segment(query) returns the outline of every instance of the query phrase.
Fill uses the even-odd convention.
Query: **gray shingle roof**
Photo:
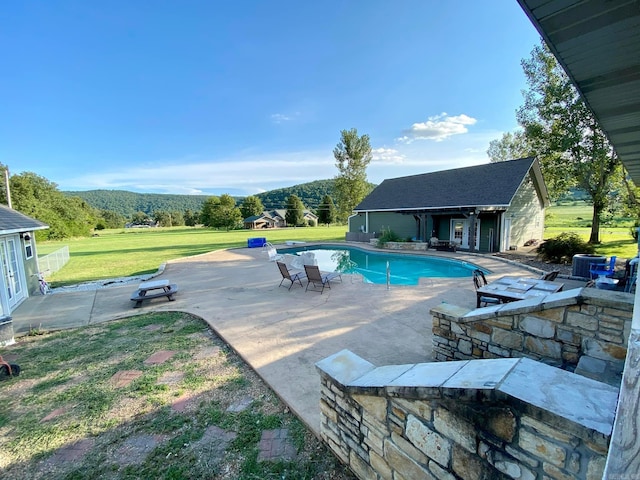
[[[8,234],[22,232],[45,229],[48,228],[48,225],[25,215],[4,205],[0,205],[0,234]]]
[[[357,205],[355,211],[418,209],[434,209],[455,207],[486,206],[508,206],[532,166],[537,164],[536,159],[528,158],[435,172],[385,180]]]

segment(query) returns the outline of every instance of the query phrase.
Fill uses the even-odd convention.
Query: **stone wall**
[[[461,361],[377,367],[346,349],[316,364],[321,376],[321,437],[359,479],[378,480],[441,479],[448,480],[565,479],[600,479],[604,470],[618,392],[614,387],[525,358]]]
[[[498,358],[527,357],[577,373],[619,386],[623,369],[631,323],[634,297],[630,294],[589,288],[582,288],[529,300],[493,306],[470,311],[453,305],[443,304],[431,310],[433,318],[433,343],[435,360],[444,361],[478,358]]]
[[[382,248],[390,250],[396,250],[419,251],[426,251],[430,245],[426,242],[386,242]],[[378,246],[378,239],[373,239],[369,242],[374,246]]]

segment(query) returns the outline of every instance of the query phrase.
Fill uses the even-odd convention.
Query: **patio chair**
[[[488,284],[485,276],[482,270],[477,269],[473,271],[473,278],[474,286],[476,291],[483,286]],[[499,304],[501,303],[500,299],[496,298],[479,295],[477,293],[477,307],[481,307],[483,302],[485,307],[491,304]]]
[[[555,270],[541,275],[540,279],[546,281],[554,281],[557,277],[560,272],[558,271],[560,270]]]
[[[601,276],[609,277],[613,277],[615,270],[616,256],[611,256],[610,261],[608,265],[604,264],[597,264],[591,263],[589,270],[591,279],[595,279]]]
[[[300,284],[301,288],[303,285],[301,279],[305,278],[305,273],[301,271],[295,271],[289,270],[286,264],[280,261],[276,261],[280,272],[283,278],[282,279],[279,286],[282,286],[282,284],[285,280],[289,280],[291,282],[288,288],[290,290],[293,285],[296,281]]]
[[[305,291],[309,289],[309,286],[313,284],[315,290],[318,291],[317,289],[320,288],[321,295],[325,287],[331,288],[330,281],[338,278],[342,282],[341,274],[337,272],[324,273],[320,271],[318,266],[314,265],[304,265],[306,275],[308,282]]]

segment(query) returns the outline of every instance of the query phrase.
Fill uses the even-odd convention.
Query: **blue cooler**
[[[264,246],[267,242],[266,238],[262,237],[258,237],[254,238],[248,238],[248,248],[260,248]]]

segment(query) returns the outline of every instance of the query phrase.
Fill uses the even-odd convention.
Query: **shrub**
[[[640,221],[638,220],[636,220],[633,225],[634,226],[630,227],[630,233],[633,239],[637,242],[638,240],[638,227],[640,227]]]
[[[378,247],[383,247],[388,242],[398,242],[402,241],[402,238],[390,229],[382,229],[381,235],[379,237],[377,243]]]
[[[536,252],[543,260],[555,263],[570,263],[574,254],[592,254],[595,250],[593,246],[583,240],[575,233],[567,232],[563,232],[556,237],[545,241],[537,247]]]

